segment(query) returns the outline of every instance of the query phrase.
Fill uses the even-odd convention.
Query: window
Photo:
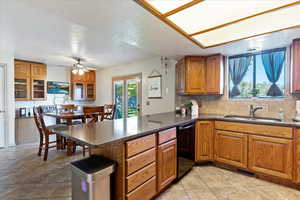
[[[258,97],[262,98],[273,97],[283,97],[285,90],[285,68],[286,48],[276,49],[268,50],[257,53],[246,54],[233,56],[229,57],[229,67],[228,71],[229,89],[229,97],[233,99],[237,98],[238,99],[245,98]]]

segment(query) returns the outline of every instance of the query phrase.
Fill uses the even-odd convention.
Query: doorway
[[[0,148],[6,147],[5,146],[5,128],[6,130],[5,121],[5,116],[6,102],[5,104],[6,98],[6,65],[2,64],[0,64]]]
[[[140,105],[142,97],[142,89],[141,85],[142,81],[142,74],[134,74],[136,75],[131,75],[119,77],[115,77],[112,79],[113,97],[113,101],[116,106],[116,112],[115,117],[116,119],[132,117],[137,116],[141,113],[141,107]]]

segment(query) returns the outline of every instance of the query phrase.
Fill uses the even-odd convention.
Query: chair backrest
[[[77,107],[73,104],[64,104],[66,105],[61,105],[61,108],[64,110],[62,111],[66,111],[73,112]]]
[[[88,123],[91,123],[98,122],[100,117],[100,121],[103,121],[104,119],[104,106],[85,106],[84,108],[83,106],[84,119],[86,123],[88,118],[92,118],[91,119]]]
[[[33,108],[34,118],[36,125],[40,134],[49,134],[49,131],[46,126],[43,115],[43,110],[41,106],[37,107],[35,107]]]
[[[104,107],[104,119],[113,120],[115,115],[116,105],[114,104],[105,104]]]

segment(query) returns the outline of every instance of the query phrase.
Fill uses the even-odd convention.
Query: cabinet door
[[[258,136],[249,136],[249,169],[254,171],[263,173],[287,179],[292,179],[293,164],[292,157],[292,140],[286,139],[268,137]]]
[[[95,78],[96,74],[95,76],[95,71],[89,71],[91,72],[86,72],[85,74],[85,78],[86,82],[95,82]]]
[[[185,59],[181,59],[176,65],[176,93],[179,94],[184,94],[185,92]]]
[[[186,64],[186,80],[185,85],[186,83],[186,93],[191,94],[205,94],[206,92],[206,70],[205,72],[206,65],[205,58],[203,57],[187,57]]]
[[[85,100],[85,83],[79,82],[75,82],[74,84],[73,82],[73,87],[72,94],[73,100]]]
[[[46,74],[47,74],[46,70],[46,66],[43,64],[35,63],[31,63],[31,77],[37,79],[45,80],[46,78]]]
[[[176,178],[177,168],[177,150],[176,139],[158,146],[157,156],[158,162],[157,171],[158,177],[158,181],[157,188],[158,186],[158,191],[160,191],[167,186]]]
[[[86,83],[86,100],[90,100],[92,101],[96,99],[96,87],[95,83],[91,82],[93,83]]]
[[[215,150],[214,148],[215,154],[215,160],[220,162],[238,167],[243,168],[247,168],[247,152],[248,138],[247,134],[233,132],[225,131],[221,131],[217,130],[215,133]]]
[[[291,54],[292,56],[292,65],[291,69],[292,73],[291,72],[292,84],[292,93],[300,93],[300,39],[296,39],[298,40],[294,40],[292,44]]]
[[[206,77],[208,77],[206,80],[206,87],[207,91],[205,91],[209,94],[222,94],[223,92],[223,68],[222,56],[220,55],[214,55],[216,56],[211,56],[207,57],[206,64]]]
[[[298,129],[300,128],[296,129],[295,133],[295,137],[294,141],[295,140],[294,144],[295,146],[294,150],[295,164],[295,171],[294,182],[299,183],[300,183],[300,129]]]
[[[45,100],[46,98],[46,87],[45,80],[33,79],[32,78],[31,86],[32,86],[31,90],[31,94],[32,100]]]
[[[14,72],[15,74],[15,78],[27,78],[25,79],[29,78],[30,80],[30,72],[31,74],[30,67],[30,63],[28,62],[19,61],[15,61],[14,64],[15,68]]]
[[[198,161],[206,161],[213,160],[213,149],[214,123],[211,121],[197,121],[196,126],[195,146],[195,160]]]
[[[15,94],[15,100],[22,100],[20,101],[30,100],[30,78],[20,78],[16,77],[15,80],[14,84]]]

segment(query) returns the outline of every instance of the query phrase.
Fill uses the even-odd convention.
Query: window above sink
[[[285,96],[285,84],[286,62],[286,48],[279,48],[253,53],[244,54],[240,55],[230,56],[228,60],[228,80],[229,85],[228,90],[230,100],[231,99],[248,99],[253,97],[264,98],[279,98]]]

